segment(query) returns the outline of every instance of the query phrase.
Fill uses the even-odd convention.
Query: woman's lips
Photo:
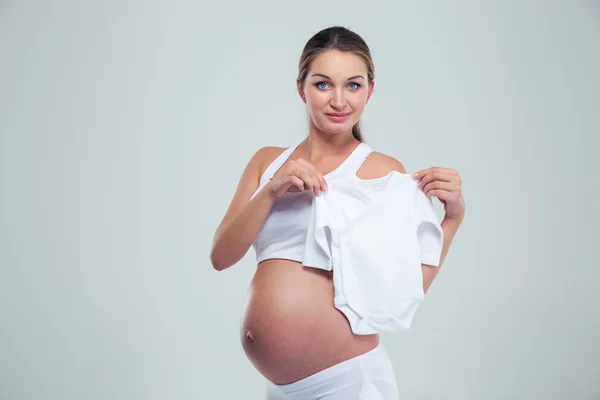
[[[345,120],[349,116],[349,112],[348,114],[338,115],[330,114],[326,114],[330,120],[337,122],[341,122]]]

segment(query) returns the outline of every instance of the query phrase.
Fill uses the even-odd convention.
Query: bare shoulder
[[[384,176],[393,171],[396,171],[402,173],[406,173],[406,170],[401,162],[393,157],[380,152],[373,151],[367,158],[359,170],[357,176],[362,179],[375,179]]]
[[[254,157],[257,163],[259,170],[259,176],[261,176],[271,163],[287,149],[284,147],[267,146],[261,148],[255,153]]]
[[[248,162],[241,176],[234,195],[231,201],[228,209],[219,227],[227,220],[231,218],[250,200],[252,195],[258,188],[260,183],[260,179],[264,171],[273,160],[286,149],[279,147],[264,147],[257,150]]]

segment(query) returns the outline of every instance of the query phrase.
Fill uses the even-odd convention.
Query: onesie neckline
[[[391,189],[390,185],[396,184],[396,179],[405,179],[412,178],[412,174],[407,173],[403,173],[396,171],[390,171],[389,173],[381,177],[369,179],[362,179],[354,174],[352,178],[349,179],[349,185],[355,194],[368,204],[372,204],[378,200],[376,199],[372,199],[364,193],[362,189],[359,186],[359,184],[366,184],[370,182],[375,183],[381,181],[389,180],[386,186],[382,191],[385,192]]]

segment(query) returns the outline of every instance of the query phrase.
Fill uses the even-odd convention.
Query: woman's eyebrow
[[[323,77],[330,80],[332,79],[328,76],[323,74],[316,73],[310,77],[319,76]],[[362,78],[364,81],[364,77],[360,75],[359,75],[348,78],[347,80],[349,80],[357,78]]]

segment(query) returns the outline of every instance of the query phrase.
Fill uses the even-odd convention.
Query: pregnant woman
[[[428,196],[436,196],[444,204],[445,216],[439,227],[439,262],[435,265],[422,264],[423,294],[427,290],[439,270],[464,216],[464,202],[459,174],[453,169],[438,167],[427,168],[409,176],[400,162],[389,156],[372,150],[363,141],[359,121],[374,88],[374,67],[368,46],[358,34],[341,27],[331,27],[318,32],[306,44],[300,60],[297,90],[309,113],[308,135],[301,143],[289,148],[265,147],[258,150],[247,164],[230,205],[214,236],[211,253],[211,263],[219,272],[237,263],[253,244],[257,254],[258,266],[247,293],[241,321],[240,338],[247,357],[268,382],[267,399],[344,399],[398,399],[398,389],[391,361],[377,334],[354,334],[347,317],[334,306],[334,282],[337,277],[332,270],[309,267],[304,255],[312,201],[329,193],[330,188],[353,179],[362,184],[375,183],[394,172],[418,181],[419,187]]]

